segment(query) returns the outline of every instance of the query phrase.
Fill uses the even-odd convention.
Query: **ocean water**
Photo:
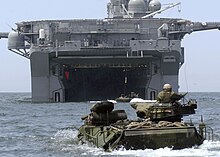
[[[89,113],[91,105],[89,102],[73,103],[31,103],[30,93],[0,93],[0,157],[63,157],[86,156],[99,156],[140,157],[216,157],[220,156],[220,93],[189,93],[187,98],[193,98],[197,99],[198,105],[198,109],[196,114],[184,118],[184,121],[188,121],[192,120],[195,124],[199,124],[201,115],[203,115],[204,122],[214,129],[214,141],[206,141],[201,146],[179,150],[173,150],[169,148],[163,148],[155,150],[148,149],[144,150],[116,150],[112,152],[106,152],[89,144],[81,145],[77,143],[77,128],[84,124],[80,117],[88,113]],[[125,109],[130,119],[136,119],[135,111],[127,104],[120,103],[115,105],[115,109]]]

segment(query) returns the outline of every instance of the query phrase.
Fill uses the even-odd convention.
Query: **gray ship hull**
[[[142,98],[147,98],[147,88],[150,81],[153,65],[156,60],[158,60],[158,56],[150,57],[121,57],[117,51],[119,56],[109,57],[104,56],[100,58],[101,54],[95,54],[91,57],[77,57],[69,52],[62,52],[57,57],[55,52],[49,53],[51,54],[36,51],[32,53],[30,58],[31,62],[32,86],[32,100],[35,102],[60,102],[83,101],[99,100],[114,99],[120,96],[121,94],[128,95],[133,92]],[[151,99],[155,99],[157,91],[153,90],[155,94],[151,95]],[[113,48],[111,52],[115,51]],[[106,51],[110,51],[107,48]]]
[[[122,93],[126,95],[131,92],[136,92],[142,99],[155,99],[158,92],[162,90],[163,84],[168,83],[172,85],[174,91],[178,93],[179,83],[179,70],[184,62],[184,49],[181,45],[181,41],[185,35],[193,32],[214,29],[220,29],[220,23],[216,22],[192,22],[188,20],[169,18],[154,18],[153,16],[175,6],[179,5],[179,3],[162,8],[159,1],[138,0],[111,0],[108,4],[108,17],[105,19],[86,19],[64,20],[49,20],[31,21],[16,23],[17,28],[10,33],[0,32],[0,38],[8,38],[8,49],[24,57],[30,59],[31,67],[32,91],[32,102],[58,102],[81,101],[112,99],[119,97]]]

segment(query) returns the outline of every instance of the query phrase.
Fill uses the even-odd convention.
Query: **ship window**
[[[132,56],[137,56],[138,52],[139,51],[132,51],[131,57]]]
[[[158,72],[158,67],[159,66],[155,65],[153,67],[154,74],[157,74]]]
[[[56,67],[54,65],[52,68],[52,75],[55,75],[56,73]]]
[[[55,102],[60,102],[60,92],[55,92]]]
[[[151,91],[150,94],[150,100],[155,100],[156,98],[156,92],[155,91]]]
[[[174,56],[164,56],[163,61],[164,62],[176,62],[176,57]]]
[[[132,51],[129,53],[128,51],[127,53],[127,57],[143,57],[143,51]]]

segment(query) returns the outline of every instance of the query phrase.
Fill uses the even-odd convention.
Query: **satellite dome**
[[[147,9],[147,8],[146,4],[144,0],[130,0],[128,6],[128,11],[134,13],[146,13]]]
[[[159,0],[151,0],[149,4],[149,7],[150,11],[154,12],[160,10],[161,8],[161,4]]]
[[[20,32],[18,32],[13,31],[9,33],[8,38],[8,49],[23,49],[25,48],[24,35],[19,33]]]

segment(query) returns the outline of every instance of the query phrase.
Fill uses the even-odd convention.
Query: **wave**
[[[213,157],[220,156],[220,141],[204,141],[204,143],[200,146],[196,146],[192,148],[188,148],[179,150],[174,150],[171,148],[162,148],[154,150],[150,149],[140,150],[126,150],[122,148],[118,150],[115,150],[111,152],[106,152],[102,149],[101,148],[97,148],[91,144],[90,143],[82,144],[78,143],[77,138],[78,131],[76,130],[69,129],[65,130],[59,130],[53,137],[60,151],[64,151],[70,153],[72,153],[72,155],[81,156],[110,156],[131,157],[205,157],[203,156],[209,157]]]

